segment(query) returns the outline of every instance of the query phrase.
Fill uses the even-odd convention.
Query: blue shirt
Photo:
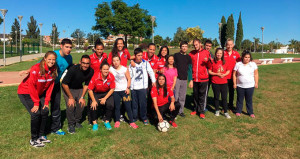
[[[54,51],[57,55],[56,64],[58,68],[57,70],[58,76],[55,81],[55,83],[59,83],[60,81],[60,79],[64,71],[71,65],[72,65],[72,57],[73,56],[69,55],[63,57],[61,56],[59,51],[61,50],[56,50]]]

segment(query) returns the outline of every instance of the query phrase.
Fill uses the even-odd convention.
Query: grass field
[[[0,90],[0,129],[1,133],[0,138],[0,150],[1,158],[117,158],[299,158],[300,154],[300,112],[299,107],[300,95],[300,73],[299,71],[300,63],[289,64],[259,66],[259,88],[255,90],[253,101],[256,118],[252,119],[245,114],[240,117],[236,117],[231,113],[232,119],[227,119],[223,116],[216,117],[213,113],[212,98],[212,92],[210,89],[208,100],[210,111],[206,113],[207,118],[203,121],[196,116],[192,116],[188,115],[184,118],[178,117],[177,124],[180,126],[176,129],[172,128],[166,133],[161,133],[156,130],[155,125],[144,126],[141,122],[136,122],[140,127],[135,131],[123,122],[120,128],[109,131],[105,130],[102,122],[100,122],[99,132],[92,132],[91,127],[85,120],[82,128],[72,135],[68,134],[64,136],[48,135],[48,137],[53,143],[49,144],[44,148],[36,149],[29,146],[30,132],[30,117],[28,113],[17,97],[17,86],[3,87]],[[189,88],[188,92],[185,113],[188,114],[191,112],[191,91]],[[67,122],[65,116],[65,106],[63,98],[61,104],[64,127],[63,130],[67,131]],[[78,60],[79,56],[73,54],[74,61]],[[12,67],[16,67],[12,65],[6,68]]]

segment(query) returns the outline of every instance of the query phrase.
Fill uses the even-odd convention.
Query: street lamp
[[[154,28],[153,30],[155,20],[155,16],[151,16],[152,26],[152,43],[154,43]]]
[[[220,47],[221,45],[221,31],[222,23],[218,23],[219,25],[219,35]]]
[[[277,50],[278,48],[278,38],[276,38],[277,44]]]
[[[8,10],[6,9],[0,9],[1,13],[2,11],[3,19],[3,31],[4,35],[3,33],[4,37],[3,35],[4,39],[4,45],[3,50],[4,52],[3,53],[3,58],[4,56],[3,61],[4,66],[6,66],[5,50],[5,40],[6,42],[5,35],[5,16]]]
[[[55,41],[54,43],[55,31],[56,27],[54,25],[52,29],[54,30],[52,30],[53,32],[52,31],[53,41],[53,52],[54,50]]]
[[[17,54],[17,35],[18,31],[15,31],[15,40],[16,52]]]
[[[19,48],[20,52],[20,63],[22,60],[22,43],[21,34],[22,34],[21,31],[22,33],[21,27],[21,23],[23,16],[18,16],[18,18],[20,22],[20,50]]]
[[[262,33],[262,58],[263,56],[263,35],[264,27],[261,27]]]
[[[94,45],[94,35],[96,34],[93,34],[93,44],[91,45]]]
[[[42,40],[43,38],[42,33],[42,29],[43,23],[41,23],[39,24],[40,28],[40,54],[42,57]]]
[[[63,30],[63,38],[65,38],[65,34],[66,30]]]
[[[79,32],[77,32],[78,40],[78,50],[79,48]]]

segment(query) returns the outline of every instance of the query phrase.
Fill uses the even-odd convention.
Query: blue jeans
[[[252,101],[254,91],[254,87],[250,88],[245,88],[237,87],[237,105],[236,103],[237,107],[236,112],[239,113],[241,113],[243,108],[243,103],[245,97],[246,103],[246,108],[249,115],[253,114],[253,110]]]
[[[115,119],[116,121],[120,121],[120,107],[121,107],[120,103],[121,99],[126,109],[127,114],[129,119],[129,122],[132,123],[133,121],[132,111],[131,106],[131,100],[130,95],[128,95],[124,92],[126,91],[116,91],[113,93],[115,108]]]
[[[133,120],[134,122],[137,121],[138,117],[138,109],[139,111],[140,117],[143,121],[146,120],[147,120],[147,99],[146,101],[147,90],[145,89],[141,89],[139,90],[133,90],[131,91],[132,99],[132,104]]]

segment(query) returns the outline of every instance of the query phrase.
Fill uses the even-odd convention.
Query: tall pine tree
[[[30,18],[30,22],[28,22],[27,27],[28,25],[28,30],[26,30],[27,35],[26,36],[27,38],[32,39],[38,39],[40,34],[40,31],[38,27],[37,22],[32,15]]]
[[[233,14],[231,14],[228,18],[227,22],[226,31],[226,39],[230,39],[229,38],[233,40],[234,40],[234,35],[235,31],[234,22]]]
[[[16,43],[16,38],[18,43],[20,40],[19,36],[20,38],[20,27],[19,22],[15,17],[15,20],[11,28],[11,33],[10,33],[12,40],[13,43]]]
[[[52,30],[50,36],[51,40],[51,44],[53,44],[53,36],[54,38],[54,43],[57,44],[58,44],[59,40],[58,41],[59,33],[57,30],[58,30],[56,25],[54,22],[52,25]],[[55,28],[53,31],[53,26]]]
[[[223,16],[222,15],[221,24],[222,22],[221,33],[221,44],[222,48],[224,48],[226,40],[226,26],[227,26],[225,17]]]
[[[239,50],[241,49],[241,44],[243,40],[243,28],[241,16],[241,12],[240,11],[239,18],[237,25],[236,40],[235,45],[238,51]]]
[[[1,16],[0,17],[0,26],[2,24],[3,20]]]

